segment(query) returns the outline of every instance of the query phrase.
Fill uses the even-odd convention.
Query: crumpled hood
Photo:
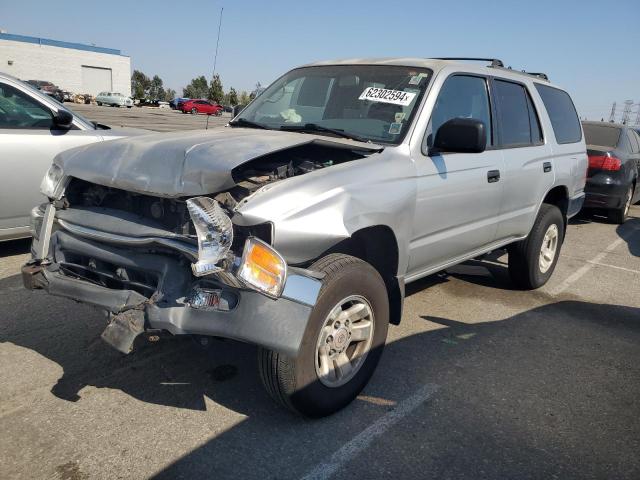
[[[93,144],[62,152],[53,161],[62,167],[66,175],[102,185],[130,191],[166,197],[177,197],[209,194],[229,189],[235,185],[231,175],[232,169],[263,155],[313,142],[341,148],[375,151],[381,150],[381,146],[332,137],[280,131],[226,127],[212,130],[153,134],[131,137]]]

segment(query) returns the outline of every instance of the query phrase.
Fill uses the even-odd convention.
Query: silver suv
[[[389,325],[401,322],[405,284],[504,246],[509,251],[509,271],[517,287],[535,289],[546,283],[556,266],[568,219],[579,211],[583,202],[587,160],[581,125],[569,95],[549,82],[545,75],[512,71],[495,59],[487,66],[448,59],[403,59],[353,60],[319,63],[291,70],[272,84],[224,128],[208,131],[141,136],[88,146],[57,156],[41,187],[51,201],[35,210],[33,221],[39,231],[32,246],[33,259],[22,268],[25,286],[98,306],[110,314],[103,338],[124,353],[132,350],[135,337],[146,330],[230,338],[259,345],[260,374],[268,392],[283,405],[306,416],[325,416],[349,404],[368,382],[382,354]]]

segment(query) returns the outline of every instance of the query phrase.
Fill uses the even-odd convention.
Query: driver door
[[[500,173],[504,170],[502,152],[493,148],[493,133],[495,128],[487,78],[475,75],[455,74],[445,80],[433,109],[427,130],[421,156],[415,159],[417,174],[417,193],[413,235],[411,239],[408,280],[436,271],[490,245],[496,238],[499,211],[503,190]],[[437,129],[448,120],[461,117],[481,120],[485,125],[487,133],[487,149],[481,153],[444,153],[434,154],[431,148]]]
[[[30,210],[35,206],[47,200],[39,191],[40,182],[56,154],[63,150],[97,141],[103,138],[94,131],[79,130],[75,126],[70,130],[60,130],[55,126],[51,109],[35,97],[7,83],[0,81],[0,236],[7,238],[23,236],[28,232]]]

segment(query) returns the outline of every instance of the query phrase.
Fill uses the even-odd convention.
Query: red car
[[[183,103],[179,104],[179,109],[184,113],[189,113],[195,114],[204,113],[210,115],[221,115],[223,108],[221,105],[215,104],[210,102],[206,100],[198,99],[193,100],[189,100]]]

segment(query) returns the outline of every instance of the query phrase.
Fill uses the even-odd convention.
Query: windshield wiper
[[[265,129],[269,129],[269,127],[265,125],[260,123],[247,120],[241,117],[236,120],[228,122],[230,126],[240,126],[252,128]]]
[[[280,127],[280,130],[289,131],[311,132],[326,133],[330,133],[340,137],[354,140],[367,143],[371,143],[370,140],[363,137],[358,136],[354,134],[348,133],[341,129],[335,129],[327,127],[322,126],[314,123],[307,123],[303,125],[284,125]]]

